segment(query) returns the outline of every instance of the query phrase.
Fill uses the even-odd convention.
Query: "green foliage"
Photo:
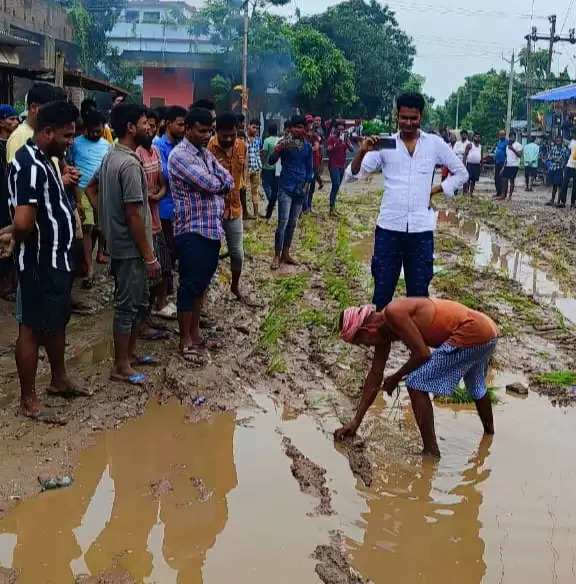
[[[433,399],[440,404],[471,404],[475,402],[469,395],[464,386],[460,385],[454,390],[452,396],[437,396]],[[499,399],[496,393],[498,388],[492,387],[487,387],[487,393],[492,404],[496,404],[499,403]]]
[[[363,122],[364,136],[373,136],[388,132],[389,128],[388,126],[379,120],[373,120],[371,121],[367,121]]]
[[[217,74],[210,81],[210,86],[217,111],[221,110],[228,109],[232,87],[232,82],[230,78]]]
[[[554,385],[562,387],[571,387],[576,385],[576,371],[568,371],[562,371],[545,373],[539,374],[535,376],[536,381],[540,383]]]
[[[326,12],[301,20],[328,36],[343,53],[345,57],[355,65],[356,89],[359,100],[355,108],[346,110],[348,115],[361,115],[371,119],[377,115],[387,115],[391,112],[394,98],[403,84],[407,82],[412,65],[415,51],[411,38],[400,29],[393,12],[388,6],[383,6],[375,0],[347,0],[329,7]]]

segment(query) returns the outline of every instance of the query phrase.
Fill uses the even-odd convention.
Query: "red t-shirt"
[[[329,168],[337,168],[344,169],[346,166],[346,160],[347,144],[340,138],[336,136],[332,136],[328,138],[327,144],[329,164]]]
[[[322,161],[322,150],[319,146],[318,150],[314,150],[315,145],[321,145],[322,140],[320,136],[316,134],[311,135],[313,136],[307,135],[306,140],[310,143],[313,148],[313,164],[315,170],[318,170],[320,168]]]

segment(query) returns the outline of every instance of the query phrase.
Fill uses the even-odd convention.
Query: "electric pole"
[[[546,69],[547,78],[550,78],[554,47],[554,45],[559,42],[568,42],[573,45],[576,44],[576,32],[574,28],[569,30],[569,35],[564,37],[556,34],[556,23],[557,19],[556,15],[551,15],[548,19],[550,23],[550,31],[549,35],[539,35],[536,27],[533,27],[530,35],[527,35],[526,40],[530,39],[534,43],[540,40],[549,42],[548,51],[548,57]]]
[[[242,113],[245,117],[245,130],[248,123],[248,93],[247,80],[248,58],[248,40],[249,18],[249,0],[246,0],[244,4],[244,15],[243,46],[242,77]]]
[[[460,97],[460,91],[458,88],[457,95],[456,113],[455,124],[455,129],[458,130],[459,126],[459,117]]]
[[[552,62],[554,47],[554,43],[560,41],[559,37],[556,37],[556,22],[557,18],[556,15],[552,15],[549,17],[550,27],[549,48],[549,52],[547,64],[547,77],[550,77]]]
[[[530,138],[532,133],[532,100],[530,99],[532,91],[532,85],[531,87],[532,79],[532,40],[530,35],[526,35],[525,39],[527,40],[526,55],[525,77],[526,85],[526,97],[527,119],[527,137]],[[535,34],[535,28],[533,28],[532,33]]]
[[[509,61],[503,57],[505,61],[510,63],[509,83],[508,92],[507,108],[506,125],[506,136],[508,136],[510,131],[512,115],[512,102],[514,79],[514,75],[515,55],[513,51],[512,53],[510,61]]]

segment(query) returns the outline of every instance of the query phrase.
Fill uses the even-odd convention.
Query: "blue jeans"
[[[305,197],[303,192],[293,193],[289,193],[281,188],[279,188],[278,195],[278,224],[275,236],[275,252],[279,257],[284,249],[289,249],[291,245],[296,225],[303,206]]]
[[[278,196],[278,181],[279,177],[277,177],[275,169],[263,169],[262,174],[262,183],[266,198],[268,202],[266,213],[266,218],[270,218],[276,204]]]
[[[340,186],[342,182],[344,175],[345,169],[329,167],[329,171],[332,185],[330,195],[330,207],[334,208],[336,204],[336,200]]]
[[[309,190],[305,198],[303,208],[303,212],[307,213],[308,212],[312,211],[312,204],[313,198],[316,188],[316,179],[318,171],[314,170],[314,178],[309,185]]]
[[[393,298],[401,271],[403,266],[407,297],[429,297],[428,288],[433,275],[434,235],[433,231],[414,233],[400,232],[382,229],[377,226],[375,234],[375,244],[371,268],[375,286],[374,291],[373,302],[379,311],[385,307]]]

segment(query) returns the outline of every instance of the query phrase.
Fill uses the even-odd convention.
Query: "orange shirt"
[[[486,343],[498,336],[498,329],[495,323],[487,315],[471,309],[459,303],[447,300],[437,299],[431,299],[436,309],[435,315],[430,325],[426,327],[422,327],[421,332],[427,344],[432,347],[438,347],[444,343],[457,347],[468,347]]]
[[[213,136],[210,141],[207,148],[216,158],[221,165],[230,172],[234,180],[235,186],[227,195],[225,200],[224,219],[233,219],[242,218],[242,207],[240,197],[240,190],[245,187],[244,181],[247,158],[247,150],[246,143],[242,140],[237,138],[233,147],[226,151],[220,147],[217,136]]]

